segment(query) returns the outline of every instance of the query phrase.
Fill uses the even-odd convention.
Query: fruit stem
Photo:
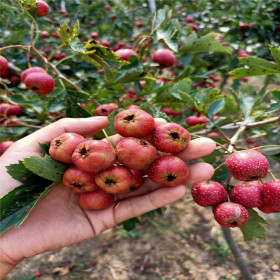
[[[214,169],[214,173],[226,163],[224,162],[219,165]]]
[[[217,142],[212,139],[216,144],[218,146],[219,146],[229,153],[231,152],[225,147],[223,147],[225,146]],[[197,138],[206,138],[204,136],[200,136],[196,134],[190,133],[191,136]]]
[[[271,170],[268,171],[273,180],[276,182],[278,180],[276,178]]]
[[[110,145],[111,145],[113,149],[115,149],[106,131],[104,130],[106,129],[102,129],[102,131],[104,134],[106,138],[106,139]]]
[[[280,145],[263,145],[265,146],[260,146],[252,148],[252,150],[254,150],[266,148],[274,148],[275,147],[280,148]]]

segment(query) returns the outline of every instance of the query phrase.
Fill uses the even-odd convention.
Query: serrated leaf
[[[9,127],[1,126],[0,129],[0,138],[3,139],[8,138],[12,140],[14,139],[18,139],[20,135],[21,136],[23,135],[31,128],[27,127]]]
[[[25,220],[28,216],[51,191],[58,185],[54,183],[50,185],[50,181],[46,180],[42,181],[42,177],[40,180],[37,180],[37,184],[32,185],[28,184],[24,184],[16,188],[0,199],[1,206],[0,229],[0,234],[4,233],[7,230],[12,227],[19,227]]]
[[[199,131],[205,128],[207,124],[198,124],[198,125],[187,127],[188,132],[192,133],[198,131]]]
[[[13,177],[14,179],[24,183],[25,181],[30,179],[34,174],[29,170],[26,168],[22,161],[20,161],[20,162],[16,164],[12,164],[6,167],[7,171],[8,174],[11,175],[12,179]]]
[[[166,15],[166,13],[164,9],[161,9],[157,11],[154,16],[152,23],[152,30],[155,30],[160,27],[160,25],[164,22]]]
[[[159,111],[159,112],[156,113],[153,117],[157,118],[161,118],[166,120],[166,121],[170,123],[171,122],[172,122],[168,116],[168,115],[164,113]]]
[[[23,162],[26,168],[27,168],[37,175],[41,177],[49,180],[55,182],[61,182],[62,180],[63,175],[68,166],[53,159],[49,156],[46,156],[43,158],[39,156],[33,156],[29,158],[25,158]]]
[[[225,104],[225,100],[223,99],[219,99],[221,100],[218,100],[211,104],[208,111],[208,117],[211,119],[213,119],[214,116],[223,109]]]
[[[69,45],[70,40],[72,36],[71,31],[67,22],[66,21],[61,25],[59,26],[61,27],[59,27],[57,32],[61,41],[61,44],[64,45]]]
[[[269,224],[260,216],[259,216],[257,212],[252,209],[247,209],[249,214],[249,219],[247,223],[242,227],[240,227],[241,232],[242,231],[244,239],[244,241],[251,241],[255,238],[259,238],[263,240],[266,240],[266,231],[262,224]]]
[[[210,33],[206,35],[199,38],[198,38],[196,33],[194,31],[190,36],[186,38],[183,45],[180,49],[179,51],[182,53],[187,53],[192,52],[196,53],[203,52],[210,52],[227,53],[229,54],[232,50],[232,48],[226,43],[220,42],[215,40],[217,33]]]
[[[66,116],[72,118],[84,118],[91,117],[91,115],[88,111],[84,109],[80,106],[77,104],[77,100],[74,99],[69,96],[68,99],[68,103],[66,112]]]
[[[240,95],[240,108],[246,120],[251,114],[253,109],[253,108],[255,100],[253,97],[247,96],[242,93]]]
[[[265,75],[279,74],[280,72],[280,66],[278,66],[278,65],[265,60],[257,57],[248,56],[243,58],[239,58],[239,59],[242,63],[246,65],[246,67],[234,69],[233,71],[229,72],[229,74],[233,76],[233,79],[239,79],[239,78],[252,76]]]
[[[176,27],[176,23],[173,21],[172,21],[165,26],[156,30],[156,37],[159,42],[164,42],[169,48],[175,52],[178,52],[178,39],[175,37],[178,32],[177,28]]]
[[[36,1],[34,0],[18,0],[19,3],[25,11],[29,13],[33,18],[36,18],[37,16],[37,10]]]

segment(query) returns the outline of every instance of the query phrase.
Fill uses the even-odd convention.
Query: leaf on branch
[[[244,77],[253,76],[266,75],[279,74],[280,72],[280,66],[276,64],[257,57],[247,56],[248,57],[239,58],[239,59],[242,63],[246,65],[246,67],[234,69],[233,71],[229,72],[229,74],[233,76],[233,79],[238,79]]]
[[[24,10],[28,12],[33,18],[36,18],[37,16],[37,8],[36,1],[34,0],[18,0],[18,2]]]
[[[226,43],[220,42],[215,40],[217,33],[210,33],[206,35],[199,38],[198,38],[196,33],[194,31],[190,36],[186,38],[183,45],[179,50],[182,53],[187,53],[192,52],[196,53],[205,52],[212,52],[225,53],[229,54],[232,50],[232,48]]]
[[[42,153],[44,156],[49,155],[49,151],[50,145],[49,144],[39,143],[38,143]]]
[[[266,240],[266,231],[262,224],[269,224],[260,216],[259,216],[257,212],[252,209],[247,209],[249,214],[249,219],[247,223],[242,227],[240,227],[241,232],[242,231],[244,238],[245,241],[251,241],[255,238],[259,238],[263,240]]]
[[[223,99],[219,99],[221,100],[218,100],[211,104],[208,111],[208,117],[211,119],[213,119],[214,116],[223,109],[225,104],[225,100]]]

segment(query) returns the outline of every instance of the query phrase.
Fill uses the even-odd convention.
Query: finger
[[[48,143],[54,138],[64,133],[68,132],[72,132],[77,133],[84,136],[93,134],[105,128],[108,124],[108,118],[101,116],[100,117],[80,118],[65,118],[53,123],[18,141],[14,145],[15,150],[18,147],[22,152],[26,147],[29,151],[31,146],[34,151],[34,147],[39,145],[36,143]]]
[[[211,178],[214,174],[214,170],[213,166],[207,163],[201,162],[203,163],[197,163],[189,166],[189,174],[185,182],[185,185],[188,185],[193,184],[198,182],[207,180]]]
[[[214,169],[210,164],[204,163],[197,163],[189,166],[188,165],[189,173],[188,177],[185,183],[186,186],[192,184],[210,179],[213,175],[214,173]],[[126,198],[138,196],[146,194],[156,190],[162,188],[162,185],[157,184],[147,178],[142,186],[137,190],[123,195],[119,195],[115,197],[116,201],[126,199]]]
[[[118,143],[119,142],[123,139],[124,139],[124,137],[118,134],[114,134],[116,135],[109,136],[110,141],[112,144],[114,148]],[[107,142],[109,141],[105,138],[102,140]]]
[[[185,195],[186,191],[185,186],[181,185],[180,186],[169,188],[171,187],[165,187],[144,195],[127,199],[119,202],[113,209],[114,213],[114,220],[115,224],[119,224],[119,223],[131,218],[139,216],[147,212],[154,210],[163,206],[171,203],[181,198]]]
[[[161,118],[154,118],[156,126],[156,127],[162,125],[162,124],[166,124],[167,122],[165,119]]]
[[[212,153],[215,149],[216,148],[216,144],[212,139],[208,138],[200,138],[192,140],[187,146],[186,149],[176,155],[185,161],[189,161],[198,158],[205,156]]]

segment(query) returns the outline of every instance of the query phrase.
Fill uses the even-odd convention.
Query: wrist
[[[0,279],[2,279],[6,276],[7,276],[10,271],[14,269],[16,265],[7,263],[1,260],[0,261]]]

